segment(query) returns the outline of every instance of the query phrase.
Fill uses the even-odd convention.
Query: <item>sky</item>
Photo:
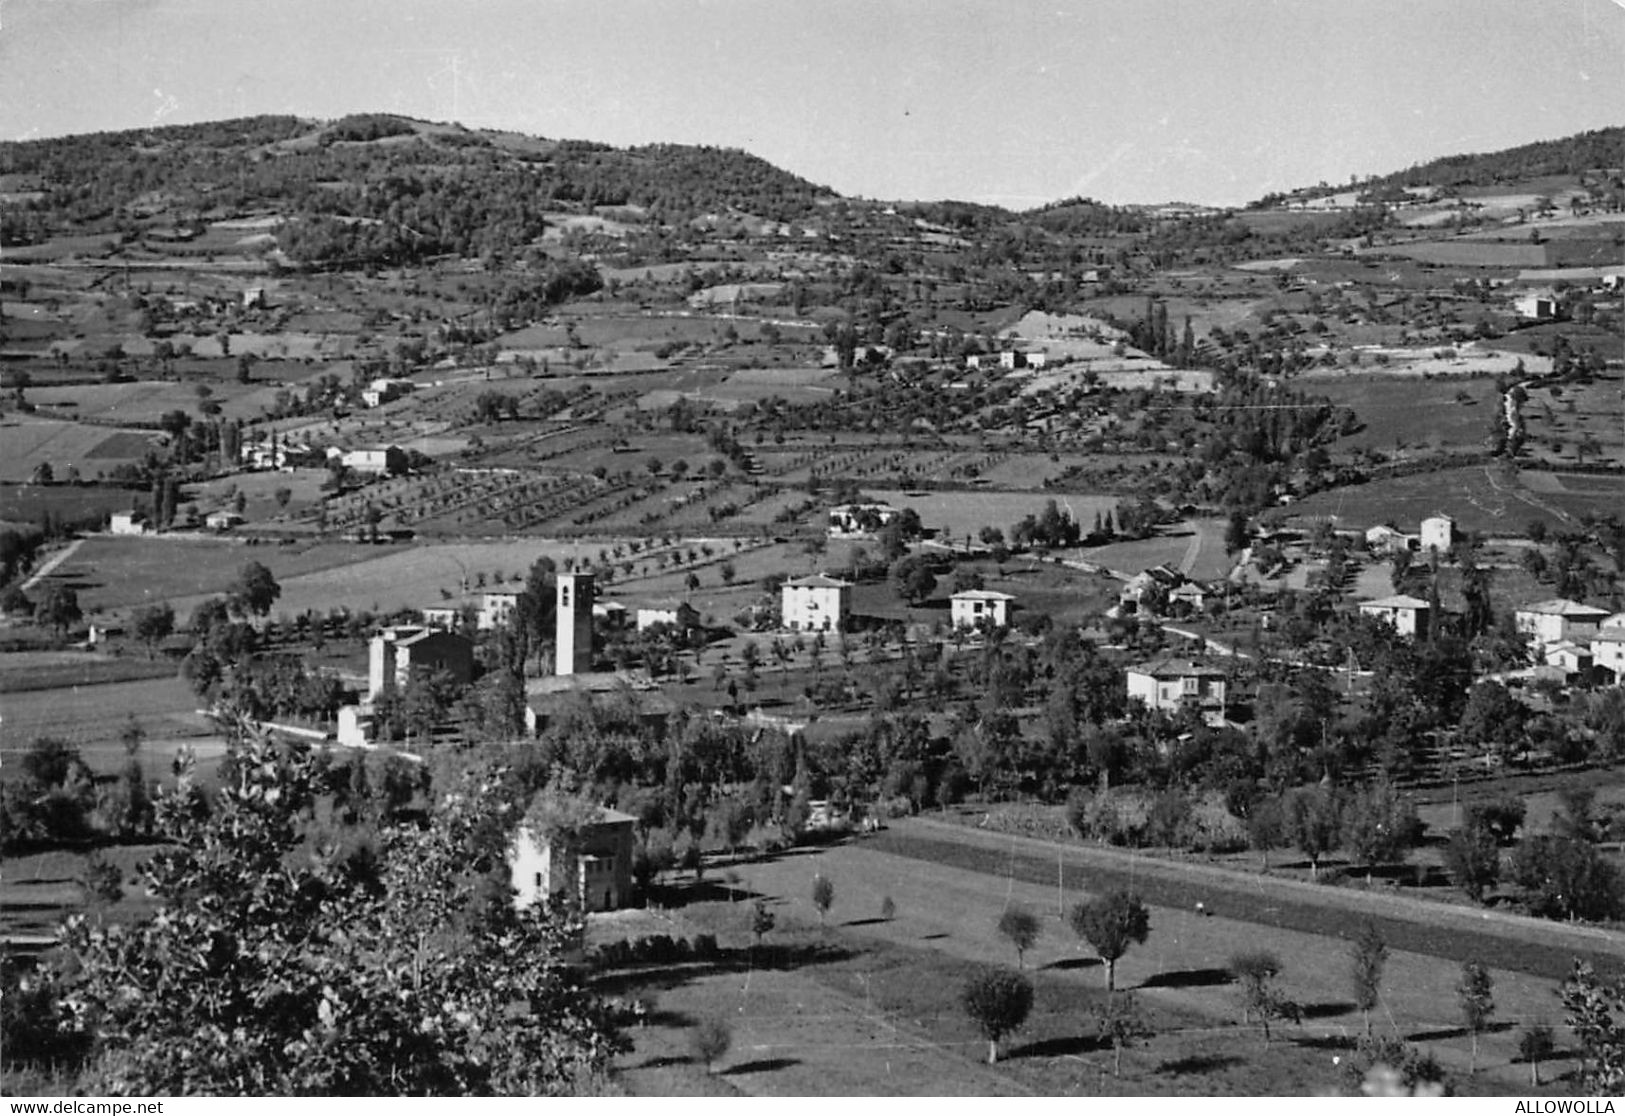
[[[1393,171],[1439,155],[1491,150],[1625,122],[1625,0],[760,0],[5,0],[0,9],[0,141],[274,113],[326,118],[367,110],[620,145],[670,141],[742,148],[843,194],[891,200],[955,198],[1024,208],[1079,194],[1112,203],[1181,201],[1234,206],[1271,192]]]

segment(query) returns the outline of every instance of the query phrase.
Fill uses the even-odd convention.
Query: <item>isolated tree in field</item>
[[[1358,932],[1350,948],[1351,981],[1355,1005],[1363,1013],[1367,1037],[1372,1033],[1371,1012],[1379,1002],[1382,977],[1389,951],[1379,929],[1373,921],[1366,919]]]
[[[1518,1037],[1519,1056],[1530,1065],[1532,1087],[1540,1085],[1540,1063],[1551,1056],[1555,1048],[1554,1030],[1547,1024],[1534,1024],[1523,1029]]]
[[[1444,864],[1453,881],[1473,902],[1482,902],[1487,891],[1495,886],[1500,876],[1501,864],[1500,852],[1495,834],[1475,812],[1469,812],[1466,825],[1451,830],[1444,852]]]
[[[56,629],[59,637],[65,636],[68,630],[83,618],[76,591],[72,587],[56,582],[51,582],[47,586],[34,614],[35,622]]]
[[[896,916],[896,904],[890,895],[886,895],[882,901],[880,909],[880,917],[887,922],[892,921]]]
[[[137,638],[146,646],[149,659],[153,657],[156,646],[174,632],[175,622],[175,614],[173,608],[167,603],[144,606],[136,609],[132,615],[132,629]]]
[[[811,895],[812,901],[819,914],[821,926],[825,921],[826,917],[833,903],[835,893],[833,883],[829,878],[820,874],[815,877],[812,886]]]
[[[1461,978],[1457,987],[1458,1001],[1465,1029],[1469,1032],[1472,1042],[1470,1072],[1475,1074],[1479,1035],[1488,1028],[1495,1010],[1493,998],[1493,981],[1490,973],[1484,965],[1474,960],[1468,960],[1462,964]]]
[[[1076,905],[1070,913],[1070,925],[1077,936],[1088,942],[1101,958],[1106,968],[1106,986],[1109,993],[1115,986],[1115,965],[1132,944],[1143,944],[1150,933],[1149,912],[1136,893],[1118,890],[1110,892],[1095,901]]]
[[[755,938],[756,945],[759,949],[762,944],[764,936],[776,926],[776,918],[773,912],[767,908],[766,900],[758,899],[754,905],[752,915],[751,930]]]
[[[705,1065],[708,1073],[714,1073],[717,1063],[731,1047],[732,1033],[728,1022],[722,1018],[713,1016],[700,1021],[690,1034],[690,1045],[695,1057]]]
[[[271,571],[260,563],[251,561],[243,566],[236,581],[227,593],[232,609],[242,615],[266,616],[281,593],[281,588]]]
[[[1297,788],[1289,792],[1282,801],[1282,820],[1286,838],[1310,860],[1312,878],[1318,878],[1318,865],[1324,855],[1338,847],[1340,812],[1336,796],[1331,790],[1317,785]]]
[[[1278,989],[1275,982],[1281,971],[1280,961],[1273,953],[1261,950],[1239,953],[1231,957],[1227,967],[1240,986],[1243,1010],[1243,1023],[1256,1019],[1260,1026],[1266,1050],[1271,1040],[1271,1021],[1290,1019],[1296,1022],[1301,1020],[1301,1007]]]
[[[997,924],[997,931],[1015,948],[1018,958],[1018,970],[1024,966],[1024,954],[1036,943],[1042,932],[1041,923],[1035,914],[1020,905],[1011,905],[1001,915]]]
[[[1026,1021],[1033,1003],[1033,986],[1023,975],[1000,969],[988,969],[974,976],[966,983],[961,994],[962,1005],[989,1043],[989,1064],[997,1062],[999,1041],[1019,1029]]]
[[[1618,1096],[1625,1092],[1625,977],[1600,978],[1590,964],[1576,960],[1570,977],[1560,987],[1560,996],[1566,1012],[1565,1020],[1579,1045],[1581,1054],[1580,1083],[1591,1096]]]
[[[1113,1050],[1113,1076],[1120,1076],[1122,1050],[1140,1039],[1150,1037],[1153,1033],[1133,993],[1109,993],[1105,1003],[1096,1006],[1094,1010],[1099,1035],[1102,1041],[1109,1043]]]

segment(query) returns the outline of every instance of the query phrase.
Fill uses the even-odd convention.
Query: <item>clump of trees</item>
[[[507,889],[502,837],[517,819],[518,805],[503,795],[501,770],[474,771],[420,824],[385,823],[324,838],[314,827],[326,789],[316,755],[251,735],[233,743],[221,789],[207,795],[187,771],[157,805],[157,828],[166,844],[143,869],[146,885],[165,904],[160,915],[120,924],[72,916],[62,930],[62,964],[41,974],[45,1007],[25,1028],[25,1043],[84,1053],[77,1086],[101,1095],[470,1095],[555,1093],[573,1090],[604,1070],[624,1044],[605,1007],[581,985],[562,960],[581,929],[564,911],[542,905],[515,911]]]

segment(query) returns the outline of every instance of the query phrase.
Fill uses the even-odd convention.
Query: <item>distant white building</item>
[[[636,630],[641,632],[660,624],[666,624],[674,626],[678,624],[678,607],[650,607],[637,609],[635,624]]]
[[[954,593],[950,599],[950,612],[952,625],[957,628],[977,628],[988,629],[1009,626],[1009,613],[1015,598],[1009,594],[992,590],[974,589]]]
[[[1457,529],[1456,522],[1452,517],[1440,514],[1422,520],[1420,530],[1419,543],[1421,550],[1445,553],[1454,547],[1457,541]]]
[[[884,527],[900,514],[896,508],[884,503],[854,503],[835,506],[829,510],[828,536],[834,539],[865,537]]]
[[[145,512],[132,511],[130,512],[116,512],[111,515],[109,523],[109,533],[116,535],[139,536],[150,532],[150,522]]]
[[[483,631],[492,630],[505,626],[517,608],[519,593],[515,591],[494,591],[483,595],[477,618],[477,627]]]
[[[1426,637],[1430,616],[1430,607],[1427,601],[1408,595],[1398,595],[1371,601],[1361,602],[1358,607],[1361,615],[1376,619],[1394,628],[1400,634],[1413,638]]]
[[[355,472],[376,475],[390,475],[404,473],[408,467],[406,453],[397,446],[390,446],[365,448],[350,450],[329,450],[329,457],[337,456],[343,465]]]
[[[1514,309],[1520,318],[1535,321],[1549,320],[1557,317],[1559,305],[1556,299],[1548,294],[1530,294],[1514,300]]]
[[[1607,610],[1564,599],[1550,599],[1515,609],[1514,618],[1516,630],[1542,646],[1569,640],[1577,642],[1587,641],[1598,634],[1603,621],[1610,618]]]
[[[1365,532],[1365,542],[1368,550],[1375,554],[1389,554],[1416,549],[1421,543],[1418,536],[1405,533],[1390,525],[1383,524],[1372,527]]]
[[[1226,699],[1226,676],[1222,670],[1185,659],[1166,658],[1147,664],[1129,667],[1126,672],[1127,696],[1154,709],[1172,712],[1194,706],[1209,724],[1222,724]]]
[[[522,910],[548,898],[561,899],[585,912],[614,910],[631,902],[635,816],[600,806],[595,819],[568,835],[545,836],[523,823],[515,833],[507,853],[515,907]]]
[[[416,389],[417,385],[412,380],[397,378],[376,378],[361,392],[363,403],[370,408],[375,408],[411,393]]]
[[[1591,639],[1589,646],[1592,662],[1597,667],[1604,668],[1612,672],[1616,684],[1625,684],[1625,626],[1604,626]]]
[[[785,581],[781,593],[781,623],[784,628],[794,631],[830,632],[843,630],[851,611],[852,583],[821,574]]]
[[[220,531],[226,531],[245,522],[244,516],[234,511],[228,510],[220,510],[208,514],[204,520],[205,526],[211,530]]]

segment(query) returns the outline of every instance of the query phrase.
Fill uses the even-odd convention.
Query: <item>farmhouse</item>
[[[1588,646],[1565,640],[1545,647],[1543,657],[1546,664],[1563,670],[1566,677],[1570,677],[1587,672],[1591,669],[1595,657]]]
[[[505,626],[517,608],[519,592],[497,591],[483,594],[477,617],[477,625],[480,631],[492,630]]]
[[[376,408],[413,392],[417,385],[411,380],[396,378],[379,378],[373,380],[362,392],[363,403],[370,408]]]
[[[830,509],[829,515],[828,536],[833,539],[842,539],[864,537],[871,535],[891,522],[900,512],[886,503],[855,503],[839,505]]]
[[[619,601],[609,600],[594,601],[592,608],[592,615],[595,621],[602,623],[607,628],[618,629],[624,626],[627,622],[629,611],[627,607]]]
[[[148,517],[145,512],[116,512],[111,515],[109,522],[109,532],[114,535],[130,535],[137,536],[147,534],[151,529]]]
[[[1441,553],[1447,552],[1455,546],[1458,532],[1455,519],[1447,515],[1440,514],[1421,520],[1419,543],[1421,550]]]
[[[1514,300],[1514,310],[1520,318],[1535,321],[1549,320],[1558,317],[1559,304],[1551,294],[1532,293]]]
[[[329,458],[337,457],[344,466],[356,472],[377,475],[394,475],[406,472],[408,467],[406,453],[394,444],[385,447],[362,448],[348,451],[335,448],[328,451]]]
[[[781,623],[784,628],[794,631],[833,631],[844,630],[851,612],[852,583],[822,574],[785,581],[781,593]]]
[[[549,898],[561,899],[585,912],[616,910],[630,902],[632,891],[632,862],[635,816],[600,806],[594,818],[569,829],[554,828],[548,833],[530,819],[519,825],[507,853],[516,908],[523,910]]]
[[[1608,626],[1603,628],[1591,639],[1589,647],[1592,661],[1595,666],[1609,671],[1613,674],[1615,685],[1625,684],[1625,626]]]
[[[1165,564],[1148,568],[1128,579],[1119,594],[1119,611],[1123,614],[1143,613],[1154,614],[1167,602],[1171,593],[1186,582],[1182,573]]]
[[[1360,615],[1375,619],[1388,625],[1400,634],[1413,638],[1425,638],[1428,632],[1430,609],[1428,602],[1410,595],[1399,595],[1359,603]]]
[[[1602,622],[1609,617],[1609,611],[1565,599],[1551,599],[1515,609],[1514,619],[1516,630],[1540,645],[1556,643],[1566,640],[1587,640],[1596,635]]]
[[[954,593],[950,599],[951,622],[955,628],[986,629],[1007,627],[1009,623],[1009,614],[1014,597],[1007,593],[982,589],[972,589]]]
[[[1195,707],[1209,724],[1218,724],[1223,722],[1226,697],[1226,677],[1223,671],[1186,659],[1165,658],[1145,665],[1129,667],[1126,672],[1128,697],[1139,700],[1152,709],[1175,712],[1188,707]]]
[[[246,521],[243,516],[233,511],[227,510],[214,511],[204,518],[205,526],[211,530],[220,531],[228,530]]]
[[[1416,550],[1420,544],[1420,537],[1402,532],[1388,524],[1373,526],[1365,532],[1365,543],[1368,550],[1377,555]]]
[[[371,702],[408,684],[413,672],[445,671],[462,687],[472,681],[474,660],[472,641],[455,633],[418,626],[397,626],[384,629],[372,638],[369,651],[369,685],[367,701]]]

